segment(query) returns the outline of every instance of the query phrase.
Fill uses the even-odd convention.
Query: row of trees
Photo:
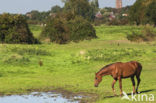
[[[142,24],[148,24],[146,23],[155,24],[156,26],[156,14],[156,1],[154,0],[137,0],[133,6],[131,6],[123,7],[122,9],[110,8],[105,8],[99,9],[99,7],[98,0],[61,0],[65,3],[64,7],[57,6],[57,5],[51,8],[52,9],[46,12],[32,11],[28,13],[27,14],[27,19],[29,23],[33,23],[35,24],[40,23],[38,24],[45,23],[46,18],[50,16],[54,16],[59,13],[66,12],[68,11],[73,13],[75,15],[80,15],[89,21],[93,22],[96,24],[101,24],[120,25],[131,24],[129,23],[133,24],[136,23],[137,25]],[[102,18],[98,19],[95,18],[95,16],[98,11],[100,11],[102,15]],[[112,16],[112,12],[115,17],[111,21],[110,18]],[[122,14],[126,14],[128,15],[127,17],[122,15]]]
[[[122,9],[110,8],[106,8],[100,9],[101,15],[102,13],[102,18],[95,20],[96,25],[97,24],[101,24],[116,25],[134,24],[138,25],[143,24],[143,25],[148,24],[152,24],[156,25],[156,0],[136,0],[136,3],[135,1],[134,5],[121,8]],[[109,20],[111,16],[110,14],[113,13],[114,18],[110,20]],[[126,14],[126,16],[123,15]]]
[[[46,25],[43,30],[40,37],[43,39],[48,38],[53,42],[60,43],[60,44],[65,43],[72,41],[78,42],[76,41],[82,40],[96,38],[96,35],[94,27],[92,25],[95,19],[95,15],[98,10],[99,12],[99,9],[98,0],[91,0],[93,1],[85,0],[63,0],[64,4],[65,3],[64,7],[54,6],[50,11],[46,12],[31,11],[30,13],[27,13],[28,21],[32,20],[34,23],[35,19],[36,21],[40,21],[46,23]],[[146,23],[155,24],[156,26],[156,1],[154,0],[137,0],[135,4],[131,7],[126,7],[122,9],[117,9],[109,8],[103,9],[101,10],[102,16],[101,20],[105,20],[105,19],[104,15],[108,13],[105,12],[109,12],[113,11],[113,16],[115,16],[115,19],[113,18],[110,23],[112,25],[118,25],[119,23],[123,24],[123,20],[126,24],[127,23],[129,18],[131,23],[136,23],[137,25],[142,24],[148,24]],[[33,36],[28,27],[28,26],[27,22],[24,16],[20,15],[2,14],[4,15],[0,15],[0,42],[11,43],[38,43],[38,42]],[[125,18],[126,17],[121,16],[121,14],[126,12],[129,16]]]
[[[59,7],[61,6],[55,5],[57,6],[54,6],[50,9],[52,10],[40,12],[36,10],[32,10],[31,12],[26,13],[26,15],[25,15],[27,20],[29,24],[40,24],[45,23],[46,19],[51,15],[54,14],[55,15],[57,13],[62,12],[63,8]]]
[[[39,24],[44,23],[46,18],[49,16],[50,12],[49,11],[47,12],[40,12],[36,10],[32,10],[34,11],[29,12],[26,14],[26,18],[29,24]]]
[[[65,3],[64,7],[61,7],[57,5],[52,7],[51,10],[50,10],[46,12],[40,12],[36,10],[34,10],[30,12],[26,13],[26,18],[27,16],[28,23],[33,24],[38,24],[45,23],[45,20],[50,16],[55,16],[56,14],[64,12],[64,13],[68,11],[68,12],[72,12],[75,15],[80,15],[86,19],[90,21],[94,21],[95,16],[96,12],[100,9],[99,8],[98,0],[63,0],[61,1]]]

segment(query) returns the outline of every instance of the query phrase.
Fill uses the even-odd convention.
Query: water
[[[71,99],[64,98],[61,94],[57,94],[49,92],[48,93],[40,92],[34,92],[28,95],[18,95],[6,96],[0,97],[0,103],[76,103],[80,102],[77,100],[79,100],[83,97],[79,96],[76,96]]]

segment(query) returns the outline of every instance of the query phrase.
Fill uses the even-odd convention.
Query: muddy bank
[[[6,103],[10,103],[10,101],[16,101],[11,103],[15,103],[41,103],[39,102],[44,103],[42,102],[50,103],[52,102],[61,103],[59,102],[64,103],[62,102],[71,103],[91,103],[96,101],[98,96],[96,94],[88,93],[83,92],[75,93],[61,89],[56,89],[54,90],[42,92],[33,92],[25,94],[15,95],[1,95],[0,100],[1,102]]]
[[[81,98],[80,100],[79,98],[79,103],[91,103],[95,102],[98,98],[98,95],[93,93],[82,92],[78,92],[74,93],[76,92],[72,92],[59,88],[61,89],[56,89],[51,91],[51,92],[60,93],[61,93],[63,97],[70,99],[77,100],[73,98],[76,96],[80,96]]]

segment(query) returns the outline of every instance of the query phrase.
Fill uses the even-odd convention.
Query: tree
[[[64,12],[70,12],[74,15],[81,16],[86,19],[90,21],[93,21],[95,17],[95,10],[94,9],[90,4],[88,0],[63,0],[64,3],[65,1]]]
[[[152,1],[154,2],[151,2],[147,8],[146,13],[146,15],[149,21],[151,21],[156,27],[156,1]]]
[[[56,5],[57,6],[53,6],[51,9],[51,12],[54,13],[58,13],[62,11],[62,8],[60,6]]]
[[[93,0],[91,1],[91,5],[97,12],[99,9],[99,4],[98,0]]]
[[[95,4],[96,8],[99,8],[99,4],[98,0],[95,0]]]
[[[30,12],[31,14],[31,19],[33,20],[37,20],[38,19],[40,15],[39,11],[35,10],[34,10]]]
[[[144,15],[145,12],[145,8],[142,3],[144,3],[142,2],[146,0],[137,0],[134,5],[130,8],[129,14],[130,18],[129,16],[130,20],[130,21],[134,22],[138,25],[142,23],[144,18],[145,13]]]
[[[156,2],[155,0],[137,0],[134,5],[130,8],[129,13],[129,19],[131,22],[135,22],[137,25],[142,24],[146,24],[152,22],[154,22],[155,25],[155,19],[156,21],[155,17],[156,13],[155,10],[156,12],[156,6],[155,2]]]
[[[50,12],[51,11],[44,12],[40,12],[36,10],[32,10],[31,12],[26,13],[26,17],[29,23],[32,24],[39,24],[43,23],[48,16],[49,16]]]

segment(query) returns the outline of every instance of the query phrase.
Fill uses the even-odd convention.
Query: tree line
[[[96,33],[94,28],[93,25],[100,24],[118,25],[133,24],[138,24],[136,25],[145,24],[152,24],[156,25],[156,1],[154,0],[138,0],[131,6],[125,7],[121,9],[110,8],[106,8],[100,9],[99,7],[98,0],[62,0],[65,4],[63,7],[57,6],[52,7],[49,11],[45,12],[33,11],[30,12],[25,15],[11,14],[4,14],[0,15],[0,42],[5,43],[39,43],[39,40],[35,39],[32,34],[28,27],[28,23],[40,24],[42,23],[47,25],[43,28],[43,30],[40,36],[40,39],[50,39],[51,42],[54,42],[62,44],[67,43],[71,41],[77,42],[81,40],[96,38]],[[127,16],[123,16],[124,13]]]

